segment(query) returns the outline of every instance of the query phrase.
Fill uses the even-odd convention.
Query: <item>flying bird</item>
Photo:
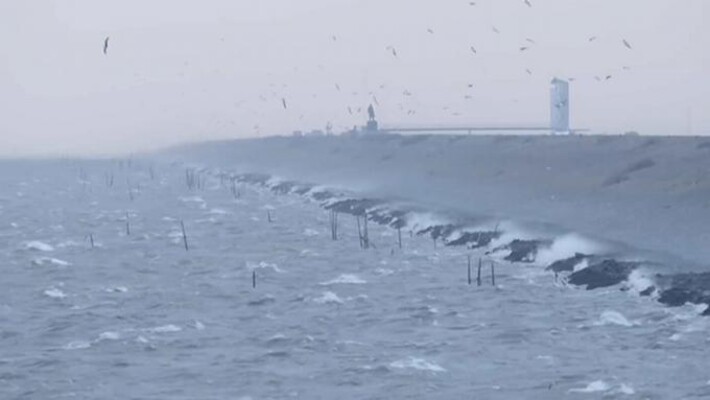
[[[529,38],[526,38],[526,41],[532,44],[535,44],[536,43],[533,39]]]
[[[387,48],[386,49],[390,51],[394,57],[398,57],[398,55],[396,49],[392,46],[387,46]]]
[[[522,52],[528,50],[528,47],[524,46],[522,47],[520,47],[520,51]]]
[[[524,0],[524,2],[528,7],[532,7],[532,5],[530,1],[528,0]]]
[[[622,39],[622,41],[625,47],[629,48],[627,49],[632,49],[632,47],[629,42],[625,39]]]
[[[532,75],[532,71],[530,69],[526,69],[526,72],[530,75]]]
[[[106,55],[108,50],[109,42],[110,37],[107,36],[104,41],[103,52],[104,55]]]
[[[477,54],[477,51],[475,47],[474,46],[470,46],[470,50],[475,54]]]
[[[430,28],[427,29],[427,30],[430,34],[434,34],[434,31]]]
[[[588,41],[591,42],[595,41],[597,38],[596,36],[593,36],[589,38]]]
[[[494,25],[492,28],[493,32],[497,33],[499,34],[500,32]]]
[[[607,75],[605,78],[605,80],[610,80],[612,77],[612,75]]]
[[[284,109],[287,109],[288,108],[287,105],[285,98],[282,98],[282,104]]]

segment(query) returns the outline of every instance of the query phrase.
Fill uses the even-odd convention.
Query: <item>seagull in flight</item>
[[[475,47],[474,46],[470,46],[470,50],[475,54],[477,54],[477,51]]]
[[[591,42],[595,41],[597,38],[597,36],[593,36],[589,38],[588,41]]]
[[[104,41],[103,52],[104,55],[106,55],[108,50],[109,42],[110,37],[107,36]]]
[[[524,0],[525,4],[529,7],[532,7],[532,5],[530,1],[528,0]]]
[[[622,39],[622,41],[625,47],[629,48],[627,49],[632,49],[632,47],[629,42],[625,39]]]
[[[282,104],[284,109],[287,109],[287,104],[285,98],[282,98]]]

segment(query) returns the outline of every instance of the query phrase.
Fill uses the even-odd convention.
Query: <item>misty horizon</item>
[[[710,107],[707,67],[710,32],[705,22],[709,5],[700,0],[679,3],[664,0],[615,2],[539,0],[527,5],[523,0],[432,3],[312,0],[295,3],[282,0],[255,3],[214,0],[196,5],[186,1],[140,3],[133,0],[116,5],[93,2],[10,2],[0,5],[0,103],[0,157],[54,154],[114,154],[145,151],[187,142],[281,135],[331,126],[338,133],[366,122],[366,106],[375,102],[381,124],[545,124],[549,114],[549,81],[554,77],[571,79],[572,128],[589,128],[590,132],[619,134],[630,130],[651,135],[701,135],[710,133],[710,116],[702,112]],[[106,36],[110,38],[105,55],[103,49]]]

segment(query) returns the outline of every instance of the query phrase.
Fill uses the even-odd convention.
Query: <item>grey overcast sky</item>
[[[365,107],[376,98],[379,119],[383,124],[547,123],[549,82],[552,77],[572,78],[572,125],[602,133],[618,133],[633,129],[645,134],[710,134],[710,0],[531,0],[532,8],[522,0],[462,0],[5,0],[0,1],[0,156],[115,153],[150,149],[187,141],[290,133],[294,130],[324,129],[330,121],[335,132],[363,123]],[[107,56],[102,53],[104,37],[111,36]],[[633,48],[624,47],[624,38]]]

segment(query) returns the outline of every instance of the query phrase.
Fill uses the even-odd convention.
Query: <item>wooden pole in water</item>
[[[270,224],[272,221],[271,214],[269,210],[267,210],[267,219]]]
[[[130,236],[130,222],[129,215],[130,214],[126,213],[126,235],[129,236]]]
[[[481,274],[482,264],[482,260],[479,256],[479,260],[477,272],[477,286],[479,286],[479,288],[482,284]]]
[[[93,234],[90,234],[89,237],[92,250],[95,246],[94,241]]]
[[[397,228],[398,232],[398,244],[400,249],[402,249],[402,240],[401,231],[401,227],[399,227]]]
[[[181,224],[183,240],[185,249],[187,251],[189,251],[188,242],[184,223],[181,219]]]
[[[256,270],[253,270],[252,277],[252,284],[253,288],[256,288],[256,280],[257,282],[256,274]]]
[[[363,237],[364,247],[365,249],[369,249],[369,243],[368,222],[368,217],[366,212],[363,218]]]
[[[495,262],[493,261],[491,261],[491,272],[492,286],[494,286],[496,285],[495,280]]]
[[[363,248],[363,237],[362,235],[360,221],[359,216],[356,215],[357,226],[358,230],[358,235],[360,247]]]
[[[468,285],[470,285],[472,284],[471,267],[471,257],[469,254],[467,257],[467,271]]]

